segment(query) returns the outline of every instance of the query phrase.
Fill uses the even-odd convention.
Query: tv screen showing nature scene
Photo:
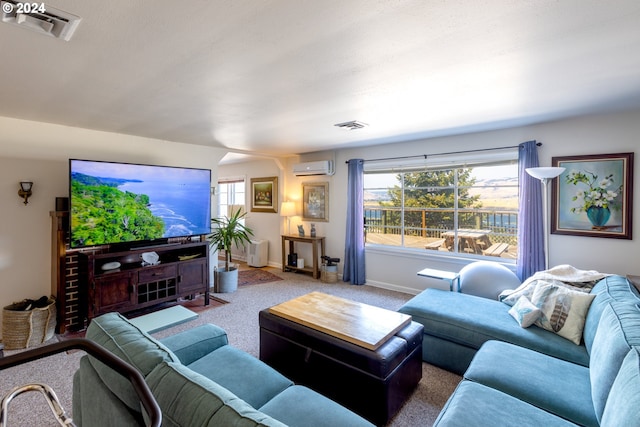
[[[207,169],[184,168],[82,160],[70,159],[70,247],[80,247],[181,237],[196,235],[209,234],[211,229],[211,171]]]

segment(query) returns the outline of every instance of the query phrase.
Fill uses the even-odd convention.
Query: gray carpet
[[[312,291],[318,291],[393,310],[397,310],[411,295],[366,286],[353,286],[341,283],[329,284],[313,280],[309,276],[293,273],[285,273],[271,268],[267,269],[285,280],[241,287],[236,292],[215,295],[231,303],[199,313],[199,318],[153,334],[158,339],[206,323],[215,323],[226,330],[231,344],[257,357],[259,352],[258,311]],[[459,376],[423,363],[423,377],[416,390],[397,415],[387,426],[391,427],[412,426],[431,426],[440,410],[460,380]],[[72,376],[77,368],[82,351],[69,354],[62,354],[15,368],[0,371],[0,396],[4,397],[14,386],[35,382],[45,383],[53,387],[65,409],[71,413]],[[9,407],[9,426],[58,426],[41,395],[30,393],[16,397]]]

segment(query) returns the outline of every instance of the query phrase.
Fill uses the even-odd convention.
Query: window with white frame
[[[517,255],[518,199],[518,178],[517,149],[511,149],[417,158],[365,161],[364,190],[365,232],[367,245],[378,245],[419,250],[432,254],[483,256],[515,259]]]
[[[242,209],[242,213],[246,211],[245,206],[245,187],[246,187],[244,178],[222,178],[218,180],[218,217],[229,216],[238,209]]]

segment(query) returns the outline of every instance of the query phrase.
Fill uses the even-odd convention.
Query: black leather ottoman
[[[383,426],[395,415],[422,377],[422,349],[423,325],[413,321],[374,351],[370,350],[286,319],[264,310],[259,313],[260,335],[260,359],[297,383],[307,386],[347,407],[377,425]]]

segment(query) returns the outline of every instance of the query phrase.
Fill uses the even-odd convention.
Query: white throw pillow
[[[536,306],[541,309],[541,314],[535,322],[536,325],[559,335],[569,340],[578,345],[581,343],[583,329],[586,317],[589,307],[596,295],[593,294],[572,290],[566,287],[554,284],[538,285],[531,298],[531,302]]]
[[[509,314],[519,323],[521,327],[526,328],[532,325],[539,318],[541,314],[541,310],[537,307],[525,296],[521,296],[518,300],[512,307],[509,311]]]

